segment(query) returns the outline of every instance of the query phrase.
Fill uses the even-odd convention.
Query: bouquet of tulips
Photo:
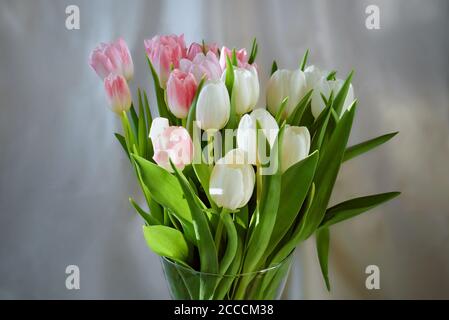
[[[123,134],[115,134],[129,159],[147,203],[146,209],[130,199],[132,205],[144,220],[143,233],[149,247],[161,257],[173,298],[187,299],[271,299],[279,297],[290,263],[292,253],[300,242],[315,234],[319,262],[326,286],[329,290],[328,268],[329,230],[332,225],[360,214],[397,196],[398,191],[356,198],[327,208],[341,164],[389,140],[397,133],[384,135],[350,147],[347,144],[356,110],[351,72],[344,80],[338,79],[336,71],[323,71],[313,65],[307,66],[308,50],[295,70],[278,69],[274,61],[266,94],[266,108],[255,108],[260,96],[259,69],[255,62],[258,50],[257,41],[253,41],[251,50],[220,48],[216,44],[194,43],[187,47],[183,35],[156,36],[144,42],[149,68],[154,84],[158,116],[152,115],[145,90],[138,90],[136,100],[133,104],[128,82],[133,76],[133,63],[128,47],[122,39],[98,46],[91,54],[90,64],[102,79],[111,108],[122,120]]]

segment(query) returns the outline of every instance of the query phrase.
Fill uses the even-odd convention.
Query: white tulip
[[[237,147],[247,152],[249,159],[249,163],[254,164],[263,162],[264,159],[260,159],[259,153],[257,149],[257,122],[259,122],[264,136],[266,137],[269,143],[270,147],[273,147],[279,130],[278,124],[272,115],[264,109],[256,109],[250,113],[252,114],[245,114],[240,120],[237,131]],[[262,150],[261,153],[264,154],[266,150]],[[265,145],[263,145],[264,149]]]
[[[288,102],[283,113],[283,118],[290,116],[296,106],[306,92],[306,79],[304,73],[300,69],[294,71],[282,69],[276,71],[271,77],[268,83],[267,92],[267,105],[270,112],[274,115],[276,115],[284,98],[289,97]]]
[[[246,156],[245,151],[238,149],[233,149],[227,153],[224,157],[217,161],[211,173],[209,188],[209,192],[213,200],[219,207],[223,207],[230,210],[235,210],[242,207],[247,204],[253,192],[255,181],[255,175],[253,167],[246,162]]]
[[[254,109],[258,100],[259,96],[259,81],[257,71],[255,67],[251,66],[250,65],[249,69],[241,68],[234,68],[234,82],[232,92],[233,97],[237,114],[240,115],[249,112]],[[226,73],[224,71],[223,76],[225,77]]]
[[[281,170],[283,174],[288,168],[307,157],[309,153],[311,140],[309,130],[305,127],[291,126],[287,126],[284,130],[283,141],[282,139],[281,162]]]
[[[210,130],[208,129],[218,130],[222,129],[228,122],[230,115],[230,101],[228,92],[224,83],[219,80],[212,80],[206,82],[199,95],[196,110],[196,118],[202,130]]]
[[[321,94],[329,100],[332,90],[333,91],[334,99],[344,84],[344,80],[339,79],[333,80],[326,80],[326,78],[322,78],[317,83],[314,88],[312,95],[311,104],[311,111],[313,115],[316,119],[325,108],[326,106],[322,98]],[[354,92],[352,84],[350,84],[347,95],[344,102],[342,110],[339,116],[341,117],[343,114],[350,106],[354,100]]]
[[[319,69],[319,68],[313,65],[309,65],[304,71],[305,76],[306,80],[306,87],[307,87],[306,91],[308,92],[314,88],[322,78],[327,77],[328,73],[327,71]]]

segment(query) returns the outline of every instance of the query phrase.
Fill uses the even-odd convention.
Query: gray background
[[[363,216],[333,227],[330,264],[333,289],[331,294],[326,293],[319,271],[313,240],[301,245],[285,298],[449,298],[449,111],[448,104],[449,72],[448,1],[200,1],[50,1],[0,0],[0,298],[149,298],[169,298],[158,259],[146,246],[141,235],[141,221],[127,203],[129,193],[141,200],[131,169],[112,133],[120,130],[120,122],[108,109],[101,82],[87,64],[88,55],[98,42],[110,40],[122,35],[130,45],[136,68],[133,90],[140,86],[152,92],[144,57],[143,40],[156,34],[185,33],[186,41],[213,40],[231,47],[249,46],[253,36],[257,36],[260,47],[258,61],[262,82],[266,83],[272,59],[276,58],[281,67],[294,68],[306,48],[311,48],[311,62],[328,69],[337,68],[343,78],[353,67],[356,71],[354,82],[356,95],[361,101],[350,142],[357,142],[384,133],[399,130],[401,134],[387,145],[344,165],[338,180],[333,202],[361,195],[396,190],[403,191],[401,197]],[[81,30],[69,31],[65,28],[65,6],[76,3],[81,9]],[[68,292],[65,287],[65,266],[77,264],[81,271],[81,290]],[[377,264],[381,271],[381,291],[365,290],[365,266]],[[380,8],[381,30],[365,29],[365,6],[376,3]]]

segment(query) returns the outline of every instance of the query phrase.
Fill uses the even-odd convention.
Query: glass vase
[[[231,275],[224,275],[199,272],[176,263],[162,256],[161,261],[164,273],[172,299],[177,300],[276,300],[280,299],[282,294],[293,259],[293,252],[285,259],[275,266],[254,272]]]

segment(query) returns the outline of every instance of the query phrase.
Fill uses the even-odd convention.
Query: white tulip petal
[[[155,117],[152,122],[150,131],[149,136],[152,141],[155,141],[162,133],[165,129],[169,127],[169,123],[168,119],[161,117]]]

